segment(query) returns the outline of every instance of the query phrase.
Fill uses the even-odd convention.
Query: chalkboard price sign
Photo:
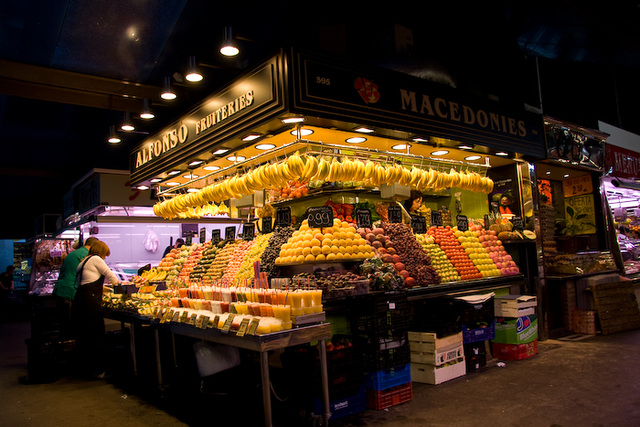
[[[434,226],[441,226],[443,225],[442,212],[435,210],[431,210],[431,225]]]
[[[245,223],[243,226],[243,240],[250,241],[254,239],[255,237],[255,224],[253,223]]]
[[[189,233],[185,238],[185,243],[187,246],[191,246],[192,244],[193,234]]]
[[[263,234],[267,234],[272,232],[272,217],[263,217],[261,220],[261,229]]]
[[[275,227],[286,227],[291,226],[291,208],[287,206],[288,207],[281,207],[277,208],[276,213],[276,220]]]
[[[203,227],[201,228],[200,229],[199,240],[200,244],[201,244],[205,243],[206,239],[206,229],[207,228]]]
[[[484,228],[485,230],[489,230],[490,226],[489,214],[484,214],[483,218],[484,220]]]
[[[356,208],[355,211],[356,219],[356,223],[358,228],[372,228],[372,215],[370,210],[365,208]]]
[[[306,216],[308,220],[308,226],[311,228],[333,227],[333,210],[331,206],[320,206],[318,207],[310,207],[307,209]]]
[[[388,218],[390,223],[401,223],[402,221],[402,212],[400,206],[398,206],[393,204],[388,207]]]
[[[510,220],[512,221],[514,230],[521,231],[525,230],[524,229],[524,225],[522,217],[516,216],[515,216]]]
[[[221,234],[219,229],[215,229],[213,230],[212,231],[212,236],[211,240],[214,245],[220,242],[220,240]]]
[[[413,215],[412,213],[411,218],[411,226],[414,234],[424,234],[427,232],[426,219],[424,216],[420,215]]]
[[[463,215],[457,215],[456,218],[457,226],[459,231],[468,231],[469,229],[468,219],[467,216]]]
[[[230,226],[225,228],[225,239],[226,241],[230,241],[235,240],[236,234],[236,229],[234,226]]]

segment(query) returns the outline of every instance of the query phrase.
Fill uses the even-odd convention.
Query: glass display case
[[[60,268],[65,258],[72,250],[73,240],[69,239],[43,238],[35,240],[33,251],[33,264],[31,267],[31,274],[29,286],[29,294],[36,295],[50,295],[52,291],[59,274]]]

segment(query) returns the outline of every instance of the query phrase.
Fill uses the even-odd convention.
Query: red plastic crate
[[[367,390],[367,407],[371,409],[382,410],[412,400],[413,395],[412,392],[412,384],[411,382],[382,391]]]

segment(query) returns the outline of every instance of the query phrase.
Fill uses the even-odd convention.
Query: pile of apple
[[[434,242],[444,251],[447,257],[453,265],[460,276],[461,280],[469,280],[482,278],[482,275],[458,240],[455,236],[450,226],[433,226],[428,229],[428,234],[434,238]]]
[[[396,253],[400,258],[400,266],[396,265],[396,268],[405,267],[399,272],[404,275],[403,270],[409,273],[409,276],[405,278],[405,287],[422,286],[428,286],[438,284],[442,281],[436,270],[431,264],[431,260],[428,254],[423,250],[422,246],[416,239],[410,228],[407,224],[383,222],[382,227],[385,234],[391,238],[391,246],[395,249]]]
[[[506,251],[502,243],[498,238],[496,230],[485,230],[481,225],[476,227],[480,227],[478,234],[479,241],[487,251],[491,259],[502,276],[519,274],[520,272],[518,267],[511,257]]]
[[[484,244],[485,238],[481,243],[479,234],[483,227],[476,224],[470,224],[468,230],[464,231],[458,230],[458,227],[453,227],[452,230],[458,241],[474,264],[478,269],[483,277],[494,277],[502,275],[500,271],[489,254]]]
[[[432,265],[437,271],[442,283],[452,282],[461,280],[460,276],[451,262],[445,253],[435,242],[435,238],[427,234],[420,234],[415,237],[422,246],[426,253],[430,256]]]

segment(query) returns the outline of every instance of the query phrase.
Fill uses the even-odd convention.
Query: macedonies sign
[[[624,148],[609,144],[607,144],[605,151],[605,162],[607,173],[612,176],[631,179],[638,178],[640,175],[640,153],[635,152]]]

